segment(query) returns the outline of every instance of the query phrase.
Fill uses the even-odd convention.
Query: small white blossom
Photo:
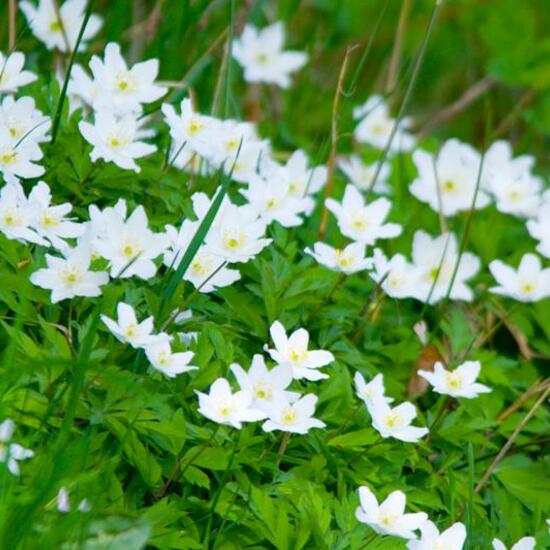
[[[269,432],[277,430],[292,433],[305,434],[312,428],[325,428],[325,423],[313,417],[318,397],[313,394],[308,394],[290,403],[286,398],[281,396],[266,404],[264,409],[269,417],[261,427],[265,432]]]
[[[445,369],[442,363],[436,362],[434,366],[434,371],[419,370],[418,375],[424,378],[433,386],[433,390],[437,393],[447,395],[454,397],[475,398],[481,393],[487,393],[492,392],[490,388],[482,384],[476,383],[481,368],[480,361],[466,361],[452,371]]]
[[[222,260],[229,262],[247,262],[261,252],[261,250],[271,243],[271,239],[264,238],[266,227],[266,222],[260,218],[256,209],[250,205],[237,206],[233,204],[228,204],[223,210],[219,211],[205,239],[205,243],[211,252]]]
[[[359,122],[355,130],[354,135],[356,140],[361,143],[366,143],[378,149],[385,149],[388,145],[396,120],[391,117],[389,112],[389,108],[385,99],[382,96],[376,95],[370,97],[363,105],[354,109],[353,115]],[[404,117],[400,122],[390,146],[390,152],[407,151],[413,148],[415,144],[415,138],[407,131],[413,121],[409,117]]]
[[[66,0],[59,8],[59,18],[54,5],[54,0],[39,0],[36,7],[34,2],[26,1],[18,3],[25,16],[34,35],[45,44],[48,49],[57,49],[63,52],[72,51],[76,45],[77,39],[84,17],[87,4],[86,0]],[[84,49],[84,44],[96,35],[102,24],[102,18],[93,13],[89,19],[82,38],[80,49]]]
[[[371,277],[390,297],[399,299],[404,298],[413,297],[418,288],[418,283],[421,273],[401,254],[397,254],[388,260],[381,250],[376,248],[373,255],[373,261],[374,269],[370,274]]]
[[[48,242],[35,231],[35,226],[37,223],[37,212],[36,207],[26,198],[22,186],[17,182],[6,184],[0,191],[0,231],[9,239],[15,239],[22,242],[27,242],[47,246]]]
[[[357,397],[363,401],[364,401],[367,406],[371,406],[376,399],[382,399],[389,403],[390,403],[394,400],[385,396],[385,390],[383,376],[382,374],[378,374],[369,382],[367,384],[363,376],[360,372],[356,372],[354,379]]]
[[[12,419],[5,419],[0,425],[0,463],[6,463],[9,471],[17,477],[20,473],[18,462],[34,456],[33,450],[27,449],[16,443],[11,443],[15,425]]]
[[[354,186],[355,185],[360,191],[368,191],[371,187],[375,175],[378,168],[378,163],[376,162],[368,165],[364,163],[358,155],[353,155],[348,158],[342,158],[338,160],[338,165]],[[377,179],[372,187],[372,192],[380,194],[386,194],[390,193],[390,188],[387,182],[390,171],[388,164],[384,162],[381,168]]]
[[[93,247],[101,257],[109,260],[111,276],[115,278],[126,278],[134,276],[147,280],[153,277],[158,270],[153,260],[164,253],[167,244],[166,235],[154,233],[148,228],[148,219],[143,207],[139,205],[127,219],[125,203],[123,212],[112,209],[106,209],[103,213],[103,219],[105,226],[106,232],[93,240]]]
[[[325,202],[327,207],[337,218],[338,226],[342,234],[349,238],[366,245],[372,245],[379,239],[386,239],[395,237],[401,234],[403,226],[393,223],[384,223],[391,208],[391,202],[387,199],[382,197],[368,204],[354,185],[348,184],[345,189],[344,195],[341,203],[329,198]]]
[[[121,53],[119,44],[112,42],[105,46],[104,60],[94,55],[89,63],[97,90],[93,98],[93,106],[95,110],[107,110],[119,115],[126,114],[130,112],[141,112],[141,105],[153,102],[161,98],[166,92],[166,88],[156,85],[155,81],[158,75],[159,63],[157,59],[152,59],[138,63],[129,68]]]
[[[468,252],[463,253],[456,268],[459,257],[458,246],[455,235],[451,233],[445,233],[435,238],[422,231],[417,231],[414,236],[412,250],[413,265],[417,272],[416,288],[413,293],[414,297],[421,301],[435,304],[446,296],[453,277],[454,270],[456,269],[456,275],[449,295],[450,299],[470,301],[474,298],[473,293],[466,283],[471,278],[479,271],[480,261],[478,257]]]
[[[535,547],[536,541],[534,537],[523,537],[511,546],[510,550],[533,550]],[[507,550],[506,546],[502,542],[499,538],[493,538],[492,545],[494,550]]]
[[[167,338],[163,338],[156,342],[145,347],[145,352],[148,359],[153,367],[160,372],[171,378],[173,378],[178,375],[189,371],[198,369],[198,367],[189,364],[194,355],[191,351],[176,353],[172,352],[170,344]]]
[[[45,170],[42,166],[36,164],[43,156],[41,149],[34,141],[27,139],[20,141],[16,140],[10,133],[9,129],[0,125],[0,171],[8,181],[14,181],[18,178],[33,178],[38,177],[44,174]]]
[[[36,184],[30,192],[28,200],[30,204],[35,210],[35,221],[32,228],[42,237],[48,240],[56,249],[63,250],[68,246],[64,239],[69,239],[76,238],[82,235],[85,229],[83,225],[68,219],[67,216],[72,210],[72,205],[68,203],[57,205],[51,205],[52,196],[50,189],[46,183],[41,181]]]
[[[114,163],[121,168],[127,170],[132,170],[139,173],[141,169],[134,160],[151,154],[156,151],[156,147],[137,140],[138,122],[133,114],[128,114],[119,119],[107,111],[96,112],[94,125],[84,121],[79,122],[79,129],[83,136],[93,147],[90,156],[92,163],[99,159]]]
[[[410,540],[407,544],[407,550],[462,550],[467,536],[466,529],[463,523],[459,522],[454,523],[451,527],[440,533],[433,522],[427,520],[419,527],[422,537],[418,540]]]
[[[253,396],[250,392],[244,391],[232,392],[228,381],[224,378],[218,378],[211,386],[208,394],[196,391],[199,401],[199,407],[198,412],[207,418],[217,423],[231,426],[240,430],[243,422],[251,422],[265,419],[265,413],[257,409],[252,408]]]
[[[238,382],[241,390],[247,391],[252,394],[254,399],[252,405],[255,408],[265,411],[267,405],[279,398],[284,398],[291,402],[295,401],[300,396],[295,392],[285,391],[293,380],[292,371],[290,365],[279,365],[270,370],[266,366],[263,356],[259,354],[254,354],[251,365],[247,373],[239,364],[232,364],[230,368]]]
[[[436,212],[440,212],[445,216],[452,216],[461,211],[466,211],[471,209],[479,179],[480,181],[475,206],[476,210],[489,205],[489,195],[481,188],[480,172],[481,156],[474,148],[455,139],[450,139],[444,143],[437,155],[433,155],[425,151],[418,150],[413,153],[413,160],[419,174],[409,187],[410,192],[419,200],[428,204]]]
[[[258,29],[250,25],[246,25],[242,35],[233,42],[232,55],[244,69],[245,80],[249,82],[264,82],[277,85],[287,89],[290,85],[290,74],[301,68],[308,60],[307,54],[295,51],[283,51],[285,34],[282,22],[277,22],[262,29]]]
[[[393,491],[383,502],[379,504],[375,496],[368,487],[362,485],[359,489],[360,506],[357,508],[355,513],[357,520],[368,525],[376,532],[383,535],[391,535],[407,539],[416,539],[415,530],[419,529],[428,518],[427,514],[423,512],[415,513],[405,513],[406,499],[406,495],[401,491]]]
[[[417,414],[415,406],[409,402],[405,402],[391,409],[385,398],[378,396],[374,396],[371,403],[366,403],[372,418],[372,425],[380,434],[384,438],[391,437],[406,442],[416,442],[428,433],[428,429],[411,426],[411,423]]]
[[[253,173],[248,182],[248,188],[240,191],[252,207],[257,210],[260,216],[269,224],[275,221],[285,227],[294,227],[302,224],[303,220],[299,215],[308,209],[309,205],[308,198],[297,198],[291,195],[287,179],[280,180],[274,177],[267,179]]]
[[[328,378],[328,375],[321,372],[318,369],[329,364],[334,361],[334,357],[331,352],[323,350],[308,350],[309,334],[306,330],[302,328],[298,329],[288,336],[283,325],[279,321],[275,321],[270,328],[270,333],[276,349],[269,349],[266,345],[265,348],[275,362],[280,365],[291,365],[294,379],[304,379],[312,381],[316,381],[324,378]]]
[[[322,242],[316,242],[313,247],[313,250],[309,248],[305,248],[305,253],[309,254],[319,263],[332,270],[347,274],[351,274],[360,271],[370,269],[373,265],[373,259],[365,257],[365,245],[360,243],[351,243],[347,245],[342,249],[335,248]]]
[[[527,221],[526,225],[529,233],[534,239],[538,240],[537,251],[547,258],[550,258],[550,192],[546,191],[543,196],[543,201],[538,210],[534,219]]]
[[[188,268],[183,275],[183,280],[190,281],[201,293],[209,293],[216,289],[231,285],[240,278],[240,272],[225,267],[225,261],[213,253],[208,246],[202,245],[193,258]],[[164,254],[163,264],[172,269],[177,269],[185,253],[199,226],[199,222],[192,222],[185,219],[179,231],[174,226],[166,226],[167,248]]]
[[[511,297],[522,302],[532,302],[544,299],[550,296],[550,268],[543,268],[539,257],[533,254],[528,253],[523,256],[517,270],[499,260],[495,260],[490,263],[489,269],[499,285],[490,289],[491,292]]]
[[[71,509],[69,498],[69,490],[65,487],[61,487],[57,495],[57,511],[64,513],[70,513]],[[92,509],[87,499],[82,499],[78,506],[77,510],[81,512],[88,512]]]
[[[514,158],[511,145],[505,141],[497,141],[490,146],[485,155],[483,170],[483,186],[495,196],[496,206],[499,211],[521,217],[531,217],[535,215],[540,202],[540,194],[542,187],[542,180],[531,173],[535,161],[534,157],[525,155]]]
[[[23,70],[25,59],[24,53],[14,52],[10,53],[6,56],[0,51],[0,93],[14,93],[18,91],[18,88],[22,87],[38,79],[32,72]]]
[[[40,111],[35,108],[35,102],[33,98],[29,97],[23,97],[16,100],[11,96],[5,97],[0,105],[0,127],[6,128],[16,144],[20,144],[27,140],[37,143],[45,142],[48,138],[47,134],[50,128],[50,118],[43,115]]]
[[[47,289],[52,290],[51,302],[56,303],[62,300],[79,296],[93,297],[101,295],[101,286],[107,284],[109,277],[105,271],[90,271],[91,258],[89,250],[82,247],[64,251],[65,258],[56,257],[46,254],[47,268],[40,269],[31,275],[30,280],[34,285]]]
[[[141,322],[138,322],[134,308],[130,305],[120,301],[117,305],[117,320],[115,321],[104,315],[101,315],[101,319],[115,337],[121,342],[130,344],[133,348],[142,348],[154,342],[155,338],[152,333],[154,326],[154,322],[153,317],[149,317]]]

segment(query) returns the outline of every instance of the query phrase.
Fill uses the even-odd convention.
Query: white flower
[[[184,274],[182,279],[192,283],[200,292],[207,293],[211,292],[217,288],[221,288],[230,285],[240,278],[240,274],[237,270],[227,269],[224,265],[225,261],[212,253],[208,246],[203,245],[198,250]],[[199,222],[192,222],[185,219],[179,231],[174,226],[165,226],[168,247],[164,254],[164,265],[176,271],[199,226]]]
[[[475,398],[481,393],[487,393],[492,392],[490,388],[482,384],[476,383],[481,368],[480,361],[466,361],[452,371],[445,369],[442,363],[436,362],[434,366],[434,371],[419,370],[418,375],[424,378],[433,386],[433,390],[437,393],[447,395],[454,397]]]
[[[550,192],[546,191],[543,196],[543,201],[539,208],[535,219],[527,221],[526,225],[530,235],[539,242],[536,250],[546,257],[550,259]]]
[[[354,135],[356,140],[361,143],[366,143],[378,149],[385,149],[387,146],[396,121],[390,116],[389,109],[385,99],[382,96],[376,95],[370,97],[362,106],[355,108],[353,112],[354,118],[359,120],[359,123],[355,130]],[[415,139],[407,130],[410,126],[412,122],[410,118],[404,117],[400,122],[391,144],[390,148],[390,152],[407,151],[413,148],[415,144]]]
[[[312,249],[306,247],[305,252],[315,258],[317,262],[332,270],[344,273],[349,274],[364,270],[369,269],[373,266],[373,259],[365,257],[365,245],[360,243],[351,243],[347,245],[342,249],[335,248],[322,242],[316,242]]]
[[[171,158],[176,158],[175,165],[182,167],[179,157],[174,156],[181,148],[186,148],[199,155],[205,157],[211,156],[212,146],[212,142],[216,140],[216,132],[220,124],[220,120],[195,112],[192,105],[191,99],[187,98],[181,102],[180,110],[180,114],[177,114],[173,106],[166,103],[162,105],[162,111],[165,117],[165,122],[170,126],[170,135],[173,141]]]
[[[157,59],[152,59],[138,63],[129,68],[121,54],[119,44],[112,42],[106,45],[103,62],[98,56],[93,56],[89,65],[94,78],[94,83],[97,87],[97,91],[94,96],[93,106],[95,110],[107,110],[119,115],[131,112],[140,112],[142,105],[156,101],[165,94],[166,89],[155,84],[159,68],[159,63]]]
[[[84,121],[79,122],[79,129],[83,136],[93,147],[90,156],[92,163],[99,159],[114,163],[121,168],[139,173],[141,169],[134,160],[156,152],[156,146],[137,141],[138,123],[133,114],[128,114],[119,119],[107,111],[96,112],[94,125]]]
[[[248,189],[241,190],[241,194],[245,197],[251,206],[258,211],[259,215],[269,224],[275,221],[279,223],[284,227],[293,227],[303,224],[303,219],[298,215],[307,210],[309,203],[307,198],[298,199],[290,194],[289,185],[286,179],[280,180],[273,177],[266,179],[256,174],[252,174],[248,181]]]
[[[46,254],[47,268],[40,269],[31,275],[30,280],[34,285],[47,289],[52,290],[51,299],[52,303],[77,296],[95,297],[101,295],[100,287],[108,282],[109,278],[108,274],[102,271],[96,272],[90,270],[91,257],[89,251],[82,247],[64,251],[65,259]]]
[[[266,222],[260,218],[256,209],[250,205],[237,206],[233,204],[228,204],[223,210],[219,211],[205,239],[205,243],[211,252],[222,260],[229,262],[246,262],[258,254],[264,248],[271,243],[271,239],[264,238],[266,227]]]
[[[54,0],[40,0],[37,7],[29,1],[20,2],[19,6],[23,12],[34,35],[45,44],[48,49],[57,49],[63,52],[72,51],[76,45],[77,39],[84,17],[87,4],[86,0],[67,0],[59,8],[59,19],[54,6]],[[89,19],[83,35],[81,44],[79,49],[83,49],[85,43],[96,35],[102,24],[102,19],[97,15],[93,14]]]
[[[138,206],[126,220],[126,209],[124,203],[124,211],[118,211],[114,209],[106,209],[103,213],[103,220],[105,224],[105,233],[97,237],[92,243],[93,247],[100,256],[110,261],[110,270],[112,278],[127,278],[135,275],[146,280],[151,278],[157,273],[157,268],[153,260],[165,251],[167,244],[166,235],[153,233],[148,227],[148,220],[143,206]]]
[[[102,314],[101,319],[115,337],[121,342],[130,344],[133,348],[142,348],[154,342],[156,338],[152,335],[154,322],[153,317],[147,317],[143,322],[138,322],[134,308],[130,305],[120,301],[117,305],[117,322]]]
[[[11,442],[15,426],[14,422],[10,419],[5,419],[0,425],[0,462],[6,463],[9,470],[13,475],[18,476],[20,472],[18,461],[33,457],[34,455],[34,451],[27,449],[16,443],[9,443]]]
[[[542,187],[542,180],[531,173],[535,159],[531,156],[521,156],[514,158],[510,143],[503,141],[497,141],[490,146],[485,155],[483,171],[483,186],[495,196],[497,209],[502,212],[512,214],[519,217],[531,217],[536,215],[540,200],[540,194]]]
[[[517,270],[499,260],[495,260],[490,263],[489,269],[499,285],[490,289],[491,292],[511,297],[522,302],[532,302],[540,300],[550,296],[550,268],[542,268],[541,262],[538,256],[528,253],[523,256]]]
[[[412,421],[416,416],[416,408],[411,402],[405,402],[391,409],[385,398],[375,395],[370,404],[366,403],[372,418],[372,425],[380,434],[384,438],[392,437],[405,442],[416,442],[421,438],[428,433],[428,429],[416,427],[410,425]]]
[[[296,392],[285,391],[291,383],[293,379],[291,366],[287,365],[279,365],[270,370],[267,369],[263,356],[259,354],[255,354],[248,372],[245,372],[241,366],[237,364],[232,364],[230,368],[238,382],[241,390],[247,391],[252,394],[253,398],[252,407],[265,411],[268,404],[279,398],[287,399],[290,402],[296,401],[299,396]]]
[[[172,352],[170,344],[167,338],[158,339],[157,343],[145,346],[145,353],[152,366],[157,370],[169,377],[173,378],[179,374],[198,369],[198,367],[189,364],[194,355],[191,351],[175,353]]]
[[[481,156],[474,148],[455,139],[451,139],[445,142],[436,156],[423,150],[418,150],[413,153],[413,160],[419,174],[409,187],[410,192],[419,200],[428,204],[435,212],[440,212],[445,216],[451,216],[461,211],[466,211],[471,209],[480,173]],[[489,195],[481,188],[481,179],[474,208],[479,209],[489,205]]]
[[[43,239],[33,228],[37,222],[37,213],[36,209],[25,196],[24,191],[20,183],[15,182],[4,185],[0,191],[0,231],[9,239],[15,239],[24,242],[30,242],[44,246],[48,246],[48,242]]]
[[[13,181],[17,178],[33,178],[41,176],[45,171],[43,167],[34,163],[42,158],[43,154],[38,145],[30,139],[19,141],[13,138],[8,128],[0,126],[0,171],[8,181]]]
[[[327,365],[334,361],[334,357],[331,352],[323,350],[308,350],[309,334],[306,329],[300,328],[287,337],[285,329],[279,321],[275,321],[270,328],[270,333],[276,349],[268,349],[267,344],[265,348],[275,362],[280,365],[290,365],[293,370],[293,375],[294,379],[304,379],[312,381],[316,381],[325,378],[329,376],[316,370]]]
[[[374,281],[379,284],[386,294],[394,298],[405,298],[414,296],[418,286],[418,281],[421,274],[402,254],[397,254],[388,260],[381,250],[376,248],[373,255],[373,260],[374,270],[369,274]]]
[[[371,187],[374,176],[378,168],[378,163],[376,162],[368,165],[364,163],[358,155],[353,155],[348,158],[342,158],[338,160],[338,165],[354,186],[355,185],[360,191],[368,191]],[[384,162],[381,168],[377,179],[372,187],[372,191],[379,194],[386,194],[390,193],[390,188],[387,182],[390,171],[388,164]]]
[[[364,401],[367,406],[371,406],[376,399],[382,399],[389,403],[390,403],[394,400],[385,396],[385,391],[383,378],[383,374],[378,374],[367,384],[363,376],[360,372],[356,372],[354,379],[357,397]]]
[[[244,69],[245,80],[249,82],[264,82],[277,85],[287,89],[290,85],[290,73],[297,71],[307,62],[307,54],[295,51],[283,51],[285,34],[282,22],[277,22],[260,30],[250,25],[246,25],[242,35],[233,42],[232,55]]]
[[[61,250],[65,249],[68,246],[63,239],[80,237],[85,229],[83,225],[69,220],[66,216],[71,212],[73,206],[69,203],[65,203],[60,205],[51,205],[52,195],[49,187],[46,183],[41,181],[36,184],[32,189],[28,199],[31,206],[35,209],[36,217],[32,228],[42,237],[51,242],[52,246]]]
[[[69,498],[69,492],[66,487],[61,487],[57,495],[57,510],[63,513],[67,513],[71,511],[71,508]],[[87,499],[84,499],[78,504],[77,510],[81,512],[88,512],[92,509]]]
[[[338,226],[342,234],[349,238],[366,245],[372,245],[379,239],[393,238],[401,234],[402,229],[401,225],[393,223],[384,223],[391,208],[391,202],[385,198],[380,198],[367,205],[362,196],[355,186],[348,184],[345,189],[344,195],[341,203],[329,198],[325,202],[326,206],[337,218]]]
[[[0,127],[6,128],[15,143],[30,140],[35,143],[39,143],[48,140],[47,136],[50,126],[50,119],[35,108],[35,102],[33,98],[29,97],[23,97],[16,100],[11,96],[5,97],[0,105]]]
[[[242,422],[251,422],[265,419],[265,413],[257,409],[252,408],[253,396],[249,391],[240,391],[232,393],[229,383],[225,378],[218,378],[211,386],[208,394],[196,391],[199,401],[199,407],[198,412],[207,418],[217,423],[228,425],[238,429],[242,428]]]
[[[427,514],[423,512],[415,513],[405,513],[406,497],[402,491],[393,491],[380,505],[375,496],[368,487],[362,485],[359,489],[360,506],[357,508],[355,513],[357,520],[370,526],[373,530],[382,535],[391,535],[407,539],[416,539],[415,530],[419,529],[428,518]]]
[[[264,409],[269,417],[261,427],[266,432],[271,432],[276,430],[288,432],[292,433],[305,434],[312,428],[325,428],[325,423],[313,417],[315,411],[315,407],[318,397],[313,394],[307,394],[291,402],[284,396],[279,396],[265,405]]]
[[[535,538],[531,537],[523,537],[514,544],[509,550],[534,550],[536,542]],[[506,546],[502,543],[500,539],[496,538],[492,541],[493,550],[506,550]]]
[[[467,536],[466,529],[463,523],[459,522],[454,523],[451,527],[440,533],[433,522],[427,520],[419,527],[421,534],[420,540],[412,540],[407,543],[407,550],[462,550]]]
[[[17,92],[19,87],[22,87],[38,79],[32,72],[23,70],[25,59],[24,53],[14,52],[8,54],[7,57],[0,51],[0,93],[13,93]]]
[[[273,178],[286,180],[288,187],[288,192],[289,196],[302,201],[305,215],[309,215],[315,206],[315,201],[310,197],[320,191],[326,183],[327,175],[327,169],[323,166],[319,166],[312,168],[308,167],[309,162],[307,157],[304,152],[300,150],[295,150],[283,167],[275,162],[268,159],[261,166],[262,176],[267,179]]]
[[[445,233],[435,238],[422,231],[417,231],[414,236],[412,250],[413,265],[418,271],[418,277],[414,297],[425,302],[429,300],[429,304],[434,304],[441,300],[447,294],[458,259],[458,247],[455,235],[451,233]],[[479,271],[480,263],[479,258],[468,252],[464,252],[461,257],[449,297],[454,300],[472,301],[473,297],[471,289],[466,285],[466,281],[471,278]]]

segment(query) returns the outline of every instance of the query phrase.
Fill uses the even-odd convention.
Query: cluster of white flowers
[[[265,349],[276,363],[274,368],[268,369],[262,355],[254,355],[251,366],[247,373],[239,364],[234,364],[230,367],[241,389],[233,394],[228,379],[218,378],[211,386],[208,394],[197,392],[199,400],[199,412],[212,421],[241,429],[242,422],[265,420],[262,426],[264,431],[269,432],[276,430],[292,433],[305,434],[312,428],[324,428],[325,424],[313,416],[318,398],[313,392],[302,396],[298,393],[288,389],[293,380],[316,381],[329,376],[316,370],[334,361],[333,354],[325,350],[308,350],[309,334],[304,328],[297,329],[288,337],[282,324],[276,320],[271,327],[270,332],[275,348],[271,350],[266,344]]]
[[[407,550],[432,550],[436,549],[455,550],[462,550],[466,541],[467,533],[465,525],[457,521],[441,533],[424,512],[406,513],[406,494],[398,490],[391,492],[381,504],[368,486],[362,486],[358,489],[360,504],[356,510],[356,518],[373,529],[376,533],[398,537],[407,540]],[[512,546],[510,550],[533,550],[536,542],[533,537],[523,537]],[[506,550],[506,546],[496,537],[492,542],[493,550]],[[420,530],[420,537],[414,532]]]
[[[129,344],[135,349],[143,349],[153,368],[171,378],[180,374],[199,368],[189,364],[194,355],[191,351],[174,353],[171,348],[171,337],[166,333],[153,334],[154,320],[151,316],[140,322],[138,321],[134,308],[130,305],[120,301],[117,306],[117,317],[116,321],[104,315],[101,316],[102,321],[120,342]]]
[[[20,472],[18,462],[34,456],[34,452],[21,446],[21,445],[12,442],[13,433],[15,429],[15,425],[12,419],[5,419],[0,425],[0,462],[7,464],[8,469],[13,475],[18,476]]]
[[[36,163],[44,157],[40,144],[48,139],[47,133],[50,127],[50,119],[37,109],[33,98],[25,96],[16,100],[13,96],[20,88],[36,80],[36,76],[32,73],[23,69],[25,58],[22,53],[14,52],[5,57],[0,51],[0,172],[6,182],[16,182],[20,178],[35,178],[44,174],[44,168]]]

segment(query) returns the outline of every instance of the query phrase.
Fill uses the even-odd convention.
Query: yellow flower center
[[[463,382],[464,382],[463,378],[459,373],[455,372],[448,372],[447,374],[446,372],[447,383],[450,388],[455,390],[459,389],[463,386]]]
[[[446,180],[443,184],[442,186],[444,191],[450,192],[454,191],[456,188],[456,184],[451,180]]]
[[[59,21],[59,20],[56,19],[50,23],[49,28],[50,31],[56,33],[61,31],[61,25]]]
[[[126,338],[130,339],[135,337],[136,335],[136,331],[137,325],[133,323],[130,323],[126,328],[125,333],[124,333]]]
[[[257,62],[261,64],[266,64],[268,60],[268,58],[267,54],[263,53],[259,54],[256,57]]]
[[[403,424],[402,419],[400,415],[396,413],[390,413],[386,418],[386,423],[387,427],[394,428],[399,427]]]
[[[191,120],[188,127],[188,134],[193,135],[204,128],[203,124],[195,120]]]
[[[283,424],[288,425],[294,424],[297,418],[297,414],[296,411],[292,408],[286,408],[282,415],[282,420]]]
[[[15,164],[17,161],[17,155],[18,155],[16,150],[10,149],[12,150],[5,151],[0,157],[1,162],[5,165]]]
[[[304,362],[307,358],[308,353],[307,350],[296,350],[295,348],[291,348],[289,355],[292,363],[300,363]]]

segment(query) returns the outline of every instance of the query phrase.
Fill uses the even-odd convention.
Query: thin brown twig
[[[9,53],[15,49],[16,33],[16,25],[17,5],[16,0],[9,0],[9,28],[8,49]]]
[[[344,94],[343,84],[348,65],[350,53],[358,46],[347,46],[342,65],[340,69],[337,85],[332,108],[331,133],[331,148],[327,165],[327,183],[325,189],[325,201],[332,196],[334,181],[334,174],[336,166],[336,153],[338,138],[338,112],[340,101],[340,97]],[[325,203],[323,206],[319,231],[319,240],[323,240],[324,238],[328,222],[328,210]]]
[[[520,408],[534,395],[546,389],[550,383],[548,380],[541,382],[541,378],[538,378],[533,385],[524,392],[519,398],[496,417],[496,421],[503,421],[505,420]]]
[[[520,433],[538,409],[544,402],[550,393],[550,379],[546,379],[546,383],[549,383],[546,389],[528,412],[520,422],[514,431],[500,451],[475,487],[475,492],[478,493],[490,477],[495,469],[506,455]]]
[[[60,9],[57,0],[53,0],[53,5],[56,16],[57,21],[59,25],[64,43],[66,47],[66,50],[68,54],[71,52],[71,48],[61,15]]]
[[[421,139],[432,133],[433,129],[453,118],[463,111],[494,86],[498,81],[490,75],[486,75],[475,83],[463,93],[461,97],[447,107],[442,109],[423,126],[418,133],[418,138]]]
[[[412,4],[412,0],[403,0],[401,7],[400,13],[393,46],[385,89],[387,94],[396,88],[398,78],[402,47],[407,21],[410,14]]]

